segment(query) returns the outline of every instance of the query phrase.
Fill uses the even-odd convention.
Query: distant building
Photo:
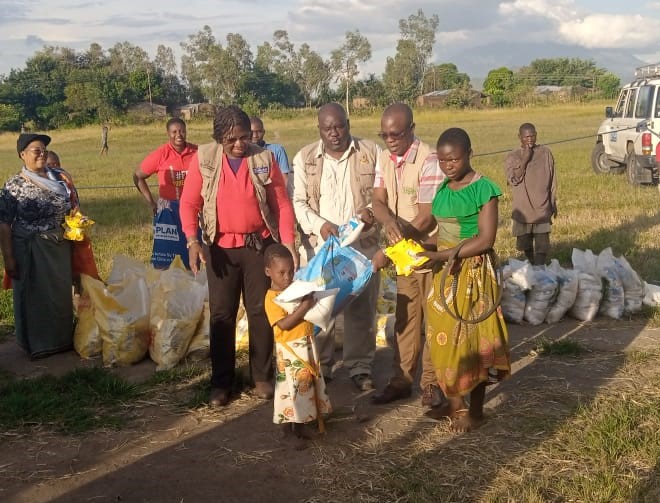
[[[543,96],[547,98],[553,98],[559,101],[569,101],[578,99],[588,93],[590,90],[582,86],[569,86],[547,85],[534,86],[533,94],[537,96]]]
[[[215,106],[209,103],[196,103],[194,104],[188,104],[175,107],[172,110],[172,115],[180,118],[184,120],[189,120],[196,116],[200,116],[209,118],[214,116],[216,111]]]
[[[424,107],[441,107],[446,106],[447,100],[451,97],[453,93],[463,91],[456,89],[447,89],[443,90],[438,90],[429,92],[418,97],[416,101],[417,106]],[[469,102],[468,106],[477,108],[483,106],[483,101],[486,97],[486,95],[479,91],[470,88],[469,92],[470,96],[468,102]]]
[[[139,116],[151,116],[155,118],[163,118],[167,116],[166,106],[157,104],[153,104],[148,102],[140,102],[129,107],[127,111],[128,115]]]

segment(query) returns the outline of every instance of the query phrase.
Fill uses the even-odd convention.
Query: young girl
[[[500,287],[497,283],[492,248],[495,241],[498,222],[498,201],[501,191],[493,182],[473,170],[470,164],[471,148],[470,138],[463,129],[451,128],[442,133],[437,142],[437,155],[441,169],[447,177],[438,190],[432,204],[432,212],[438,222],[437,251],[424,252],[431,260],[441,263],[455,257],[454,263],[445,264],[443,269],[435,273],[427,308],[428,321],[427,338],[431,356],[439,383],[448,400],[447,406],[429,411],[427,415],[435,418],[450,417],[453,431],[465,432],[478,427],[482,424],[485,389],[492,369],[500,381],[510,373],[508,334],[498,302]],[[469,394],[469,408],[464,397]]]
[[[274,302],[274,298],[292,283],[294,272],[294,262],[290,251],[283,245],[276,243],[267,247],[264,255],[265,273],[271,280],[271,287],[266,294],[264,307],[270,324],[273,328],[277,363],[276,380],[274,399],[274,423],[283,425],[285,433],[293,433],[301,442],[311,438],[304,425],[315,420],[319,422],[319,429],[323,432],[323,414],[331,413],[331,405],[326,392],[313,339],[313,325],[302,317],[314,306],[315,301],[311,295],[303,298],[298,307],[290,314]],[[303,448],[304,442],[298,445]]]

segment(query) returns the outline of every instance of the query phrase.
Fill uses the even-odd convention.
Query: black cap
[[[50,143],[51,139],[49,136],[43,134],[29,133],[23,133],[18,136],[17,142],[17,151],[20,158],[20,153],[24,151],[31,142],[35,141],[42,141],[46,147]]]

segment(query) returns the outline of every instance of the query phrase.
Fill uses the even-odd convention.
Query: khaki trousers
[[[393,368],[394,374],[390,381],[391,386],[399,388],[410,388],[418,372],[420,356],[422,360],[422,370],[420,386],[423,390],[429,384],[437,384],[437,380],[423,332],[423,325],[425,317],[427,298],[432,285],[433,272],[415,272],[409,276],[397,275],[397,297],[395,317],[395,332]]]

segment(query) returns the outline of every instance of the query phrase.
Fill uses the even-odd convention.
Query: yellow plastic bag
[[[89,229],[95,222],[90,218],[85,216],[77,210],[69,215],[65,215],[65,222],[61,225],[65,229],[64,234],[65,239],[73,241],[83,241],[87,236],[88,238]]]
[[[206,293],[206,286],[196,281],[190,272],[175,266],[162,272],[158,281],[152,291],[151,304],[150,325],[152,337],[149,347],[149,353],[152,360],[158,364],[156,370],[160,371],[172,368],[186,355],[190,342],[194,335],[203,310]]]
[[[425,263],[429,260],[427,257],[419,256],[418,254],[425,251],[421,245],[415,241],[410,239],[403,239],[395,244],[384,249],[385,255],[394,263],[397,275],[409,276],[413,272],[415,268]]]
[[[126,275],[120,283],[106,286],[100,281],[85,275],[81,275],[81,281],[84,291],[88,292],[94,309],[95,319],[98,324],[103,343],[102,352],[104,365],[108,366],[121,365],[129,365],[140,361],[147,355],[149,344],[149,293],[146,281],[143,277],[132,275]]]
[[[95,318],[95,314],[91,299],[87,292],[83,292],[78,301],[77,310],[77,321],[75,329],[73,342],[75,351],[83,358],[91,358],[100,355],[102,351],[103,342],[98,325]]]
[[[205,300],[202,313],[194,334],[187,349],[186,357],[191,361],[200,361],[209,357],[210,353],[210,313],[208,300]]]

